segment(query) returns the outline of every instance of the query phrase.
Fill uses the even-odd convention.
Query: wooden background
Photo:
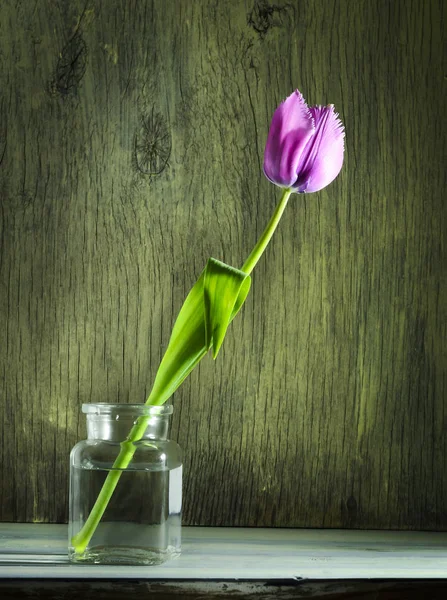
[[[0,353],[1,459],[0,520],[7,521],[62,522],[67,519],[68,450],[86,434],[81,402],[144,402],[179,308],[210,255],[240,267],[269,219],[280,193],[262,174],[263,151],[271,115],[279,102],[298,87],[310,104],[334,102],[346,127],[346,160],[340,177],[320,194],[293,196],[274,239],[253,274],[252,291],[216,362],[207,357],[175,395],[172,435],[185,450],[185,524],[211,525],[426,529],[447,530],[447,236],[445,103],[447,82],[445,58],[446,3],[442,0],[275,0],[275,4],[251,0],[2,0],[0,7]]]

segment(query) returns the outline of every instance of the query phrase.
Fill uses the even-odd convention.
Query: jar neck
[[[170,418],[173,411],[173,406],[158,406],[115,404],[84,404],[82,408],[87,417],[87,437],[91,440],[103,440],[115,442],[124,442],[138,420],[143,420],[148,424],[141,439],[152,440],[150,439],[167,440]]]

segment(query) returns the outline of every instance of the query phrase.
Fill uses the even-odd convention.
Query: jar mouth
[[[113,404],[107,403],[82,403],[82,411],[84,414],[97,415],[107,415],[119,413],[121,415],[144,416],[167,416],[173,413],[173,405],[163,405],[159,406],[142,404],[133,404],[117,403]]]

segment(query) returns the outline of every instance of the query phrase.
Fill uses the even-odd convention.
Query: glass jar
[[[71,562],[84,563],[142,565],[156,565],[180,554],[181,544],[182,470],[181,450],[177,443],[167,439],[169,420],[174,408],[170,405],[158,406],[98,403],[81,405],[87,417],[87,440],[79,442],[70,453],[69,558]]]

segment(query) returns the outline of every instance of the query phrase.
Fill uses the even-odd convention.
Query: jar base
[[[151,566],[159,565],[172,558],[180,556],[180,551],[173,547],[169,547],[164,551],[156,550],[148,548],[124,546],[93,546],[88,548],[82,553],[76,553],[72,547],[69,551],[69,562],[76,564],[100,564],[104,565]]]

